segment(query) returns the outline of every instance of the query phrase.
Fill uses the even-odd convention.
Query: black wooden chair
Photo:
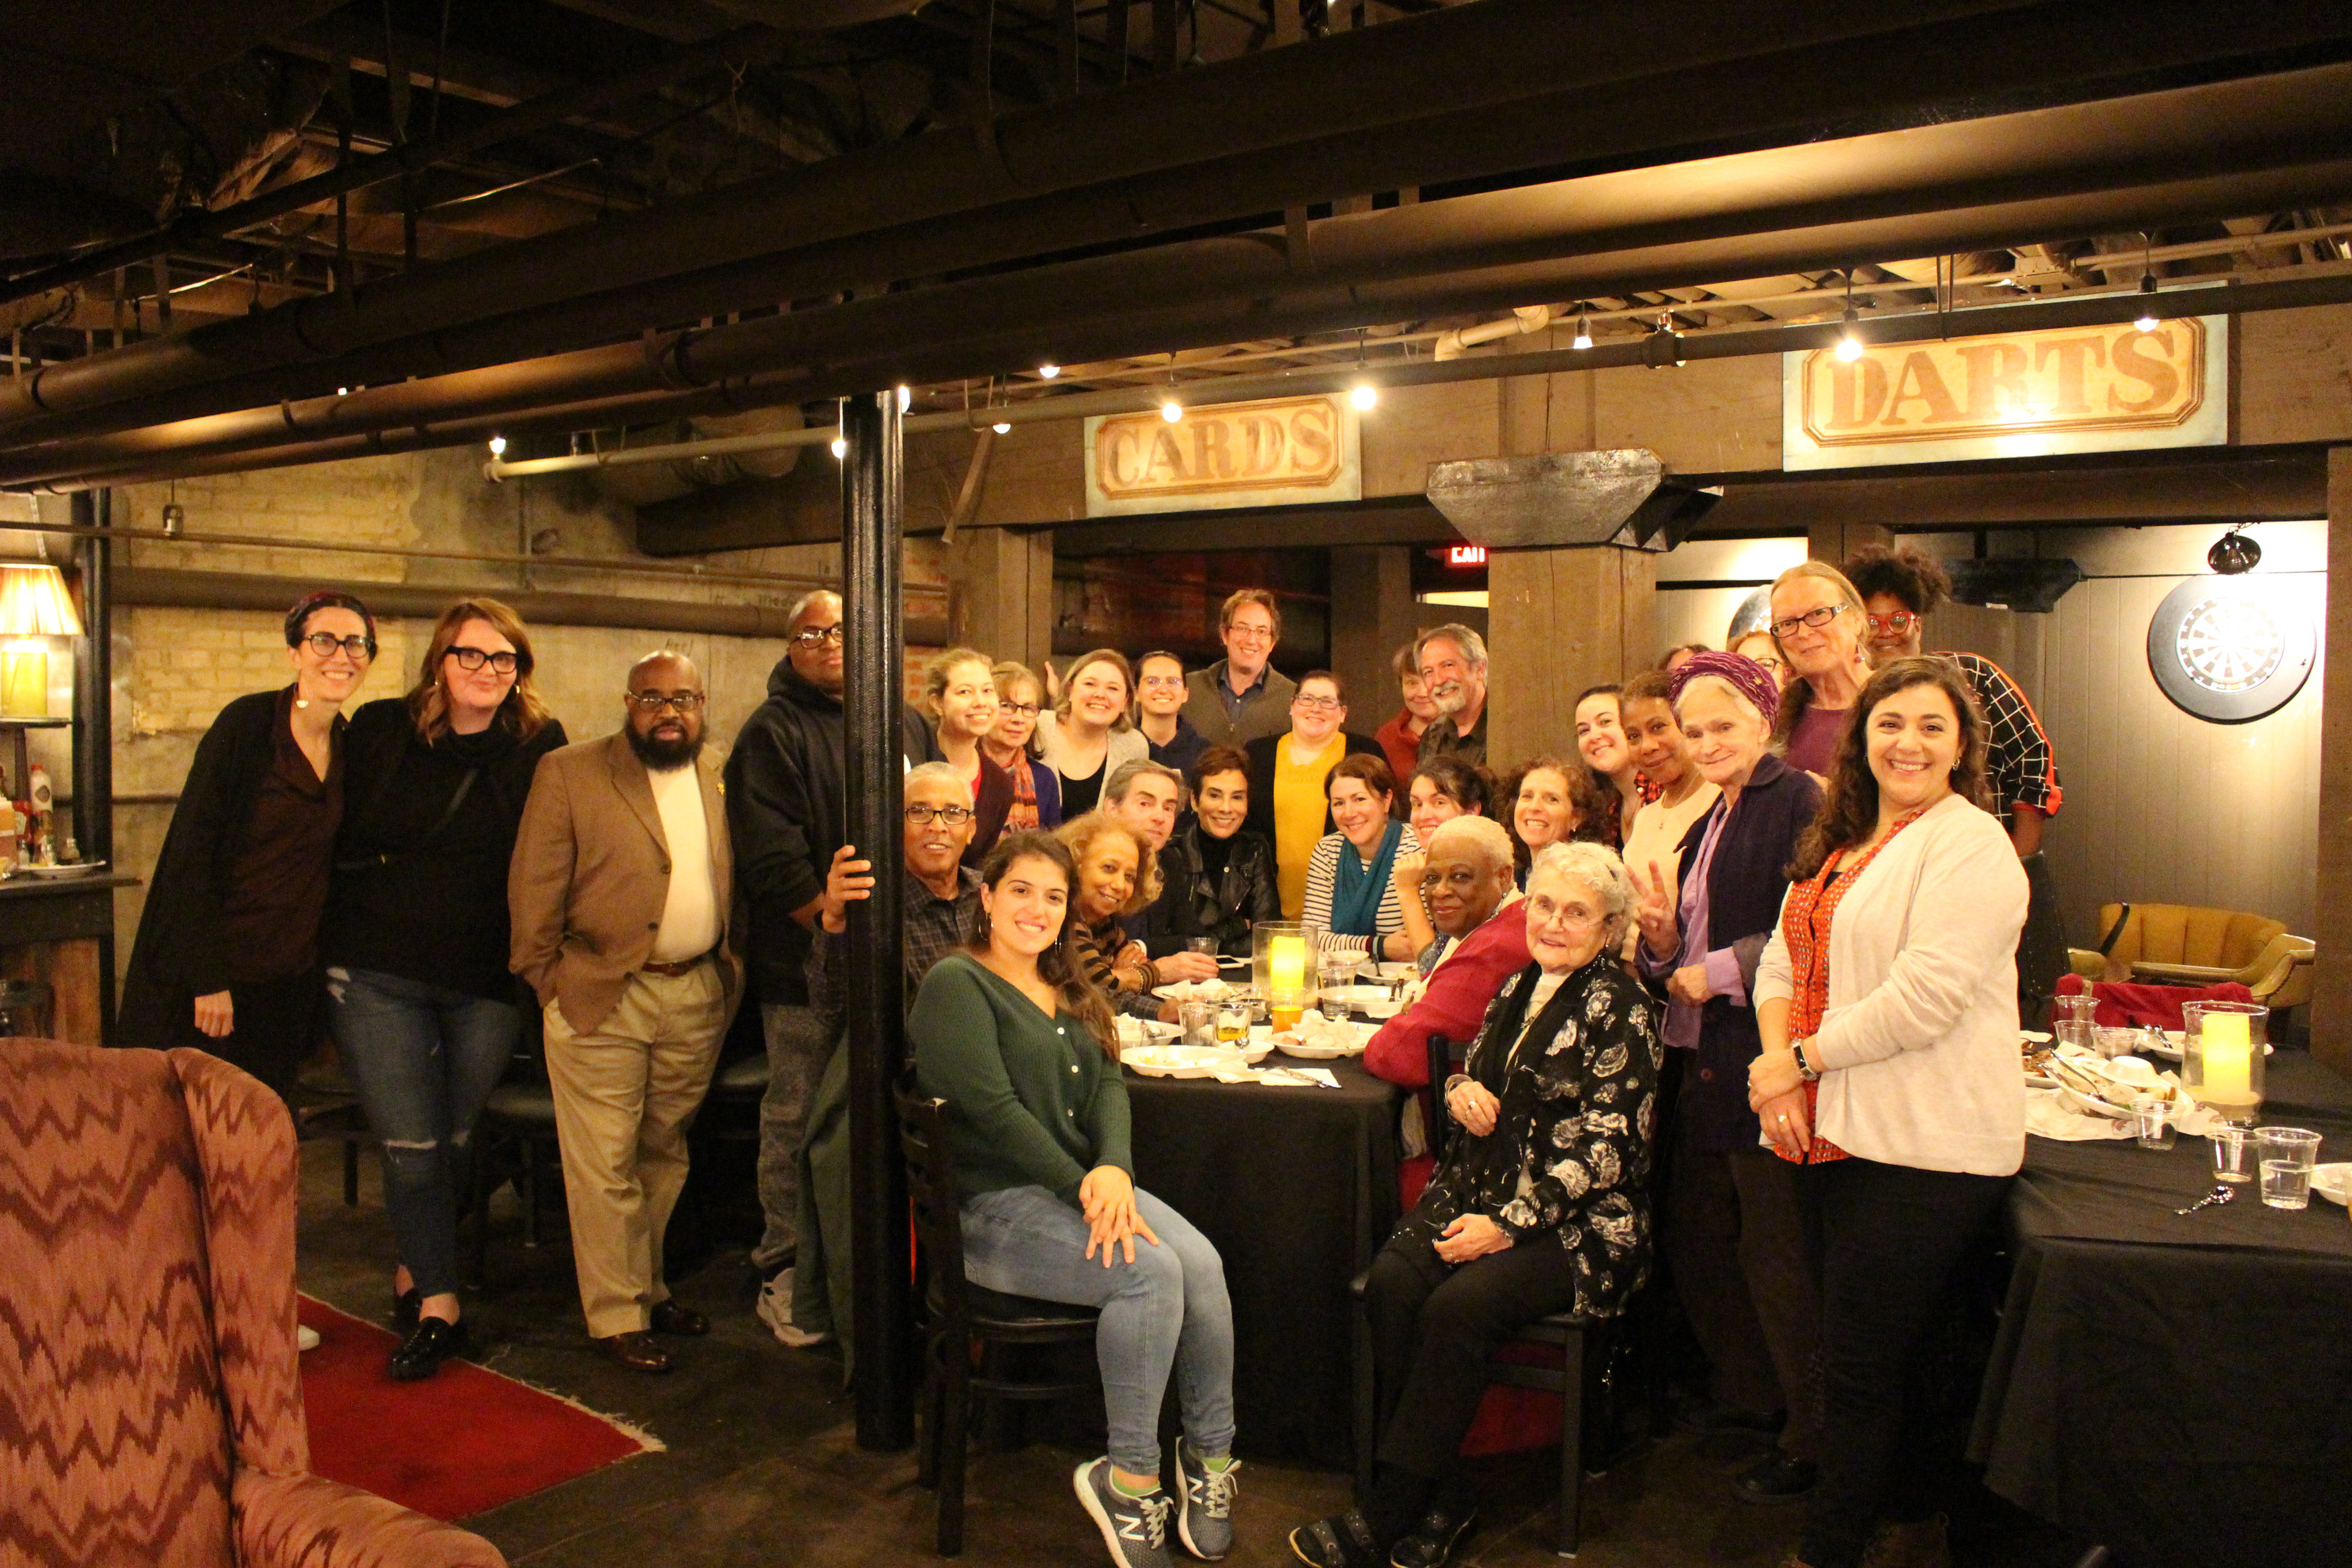
[[[534,1249],[541,1244],[540,1176],[543,1168],[556,1171],[560,1192],[561,1168],[554,1101],[547,1076],[541,1037],[534,1010],[526,1007],[523,1033],[504,1080],[488,1096],[472,1140],[472,1235],[470,1287],[486,1292],[489,1202],[497,1187],[512,1178],[522,1204],[524,1247]]]
[[[919,1483],[938,1490],[936,1551],[940,1556],[959,1555],[962,1547],[966,1451],[972,1400],[1044,1402],[1095,1391],[1098,1384],[1092,1373],[1082,1380],[1031,1380],[1011,1375],[1003,1363],[1009,1347],[1093,1344],[1097,1315],[1095,1310],[1008,1296],[971,1284],[964,1276],[960,1200],[943,1100],[920,1096],[903,1079],[896,1092],[922,1283],[918,1329],[924,1373],[919,1396]]]
[[[1542,1318],[1524,1327],[1489,1364],[1488,1382],[1558,1394],[1561,1401],[1559,1485],[1554,1552],[1564,1558],[1576,1555],[1580,1540],[1585,1426],[1587,1337],[1606,1330],[1606,1321],[1567,1312]],[[1372,1484],[1379,1397],[1365,1300],[1369,1273],[1355,1278],[1350,1288],[1355,1303],[1354,1412],[1354,1458],[1359,1497],[1369,1495]],[[1432,1150],[1442,1166],[1454,1125],[1444,1108],[1444,1082],[1460,1063],[1451,1042],[1442,1034],[1428,1037],[1429,1086],[1423,1092],[1424,1121]],[[1558,1364],[1507,1358],[1514,1347],[1533,1344],[1558,1349]]]

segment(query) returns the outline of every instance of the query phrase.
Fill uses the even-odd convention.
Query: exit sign
[[[1485,546],[1465,544],[1446,547],[1444,553],[1444,564],[1451,568],[1484,567],[1487,563],[1487,550]]]

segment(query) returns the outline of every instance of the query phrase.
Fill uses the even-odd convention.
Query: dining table
[[[2182,1134],[2170,1150],[2142,1149],[2134,1139],[2077,1142],[2032,1138],[2004,1215],[2011,1271],[1969,1446],[1992,1491],[2138,1568],[2347,1568],[2352,1560],[2352,1225],[2344,1207],[2315,1194],[2300,1212],[2265,1205],[2257,1183],[2240,1185],[2231,1203],[2179,1214],[2215,1187],[2208,1139]],[[2320,1131],[2322,1162],[2352,1161],[2352,1084],[2303,1050],[2273,1055],[2261,1123]]]
[[[1223,1262],[1234,1330],[1235,1451],[1243,1456],[1347,1468],[1350,1462],[1352,1307],[1349,1283],[1366,1269],[1399,1219],[1397,1123],[1401,1089],[1364,1071],[1359,1058],[1297,1063],[1277,1052],[1262,1065],[1322,1068],[1337,1079],[1336,1089],[1127,1075],[1137,1184],[1180,1212],[1216,1247]]]

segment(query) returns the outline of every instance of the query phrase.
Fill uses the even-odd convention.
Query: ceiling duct
[[[802,449],[796,446],[779,446],[755,451],[680,457],[665,462],[600,467],[594,470],[599,487],[609,497],[634,506],[647,506],[751,479],[778,479],[792,472]],[[803,410],[796,404],[782,404],[731,415],[713,416],[628,429],[624,444],[657,445],[772,435],[803,428]]]
[[[1952,596],[1957,603],[2035,614],[2049,614],[2062,596],[2084,577],[2076,562],[2071,559],[1952,559],[1944,563],[1953,585]]]
[[[1456,460],[1431,464],[1425,489],[1428,498],[1466,541],[1493,550],[1621,543],[1664,551],[1679,542],[1722,494],[1668,478],[1657,455],[1643,447],[1542,454],[1535,457]]]

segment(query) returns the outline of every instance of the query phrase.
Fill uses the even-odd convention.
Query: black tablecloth
[[[2032,1138],[2007,1216],[2015,1267],[1971,1444],[1993,1489],[2134,1564],[2337,1568],[2352,1562],[2352,1226],[2344,1209],[2316,1195],[2302,1213],[2265,1207],[2253,1183],[2230,1205],[2183,1217],[2173,1213],[2211,1188],[2209,1142],[2186,1136],[2168,1153],[2124,1142],[2068,1143]],[[2303,1053],[2272,1058],[2264,1124],[2305,1126],[2325,1134],[2321,1161],[2352,1161],[2352,1087]]]
[[[1341,1088],[1276,1088],[1128,1075],[1138,1184],[1176,1208],[1215,1245],[1223,1257],[1235,1327],[1236,1451],[1245,1456],[1310,1460],[1340,1468],[1349,1464],[1351,1315],[1349,1282],[1367,1267],[1397,1222],[1396,1088],[1370,1076],[1354,1061],[1328,1062]]]

